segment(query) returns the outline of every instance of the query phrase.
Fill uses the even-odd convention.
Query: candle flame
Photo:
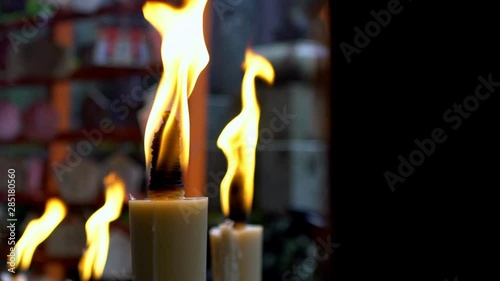
[[[241,181],[237,184],[243,185],[244,209],[248,214],[251,210],[254,188],[255,153],[258,137],[258,129],[260,114],[260,108],[257,100],[254,79],[259,76],[271,85],[274,81],[274,70],[270,62],[263,57],[248,49],[246,53],[243,65],[245,72],[242,83],[242,112],[228,123],[221,133],[217,141],[217,146],[222,150],[226,157],[228,162],[228,169],[221,183],[221,205],[223,213],[227,217],[230,212],[229,204],[230,202],[230,188],[234,181]]]
[[[85,227],[87,239],[87,248],[79,263],[79,268],[81,280],[88,281],[93,274],[95,279],[100,279],[104,270],[107,258],[109,245],[109,223],[115,220],[120,216],[123,202],[125,198],[125,185],[122,179],[116,173],[110,173],[104,178],[105,192],[105,202],[103,206],[90,216],[86,223]]]
[[[181,168],[186,172],[189,160],[189,140],[190,136],[188,99],[193,90],[199,75],[208,63],[209,57],[204,38],[203,29],[203,13],[208,0],[186,0],[181,7],[175,7],[164,3],[147,1],[143,7],[144,16],[158,31],[162,37],[161,50],[161,56],[164,71],[160,80],[153,105],[146,126],[144,143],[145,155],[148,171],[151,167],[152,153],[151,147],[154,135],[165,121],[161,146],[158,155],[158,166],[174,161],[168,157],[180,157]],[[168,140],[165,136],[176,130],[177,122],[179,122],[180,130],[180,156],[174,155],[168,151]],[[171,111],[166,120],[162,120],[165,111]]]
[[[29,222],[23,234],[15,246],[16,254],[16,269],[19,265],[21,270],[27,270],[31,263],[33,255],[38,245],[42,243],[48,237],[64,218],[66,215],[67,210],[63,202],[57,198],[50,198],[46,203],[45,210],[43,214],[40,218],[32,220]]]

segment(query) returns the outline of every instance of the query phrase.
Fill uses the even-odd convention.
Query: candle
[[[227,220],[227,221],[210,230],[210,239],[212,263],[212,268],[213,280],[227,281],[234,280],[256,281],[261,280],[261,272],[262,265],[261,261],[262,253],[262,239],[263,227],[259,225],[252,225],[244,224],[234,228],[234,222]]]
[[[207,220],[208,197],[186,198],[182,176],[187,171],[189,156],[189,110],[187,100],[193,90],[198,76],[206,66],[209,59],[203,35],[203,13],[207,0],[187,0],[181,5],[170,5],[164,2],[146,1],[143,10],[144,16],[158,31],[162,37],[161,54],[164,72],[160,80],[145,130],[144,151],[149,174],[148,199],[142,200],[130,199],[129,204],[133,280],[138,281],[206,281]]]
[[[0,280],[5,281],[28,281],[27,274],[23,272],[19,273],[13,274],[9,272],[2,272],[0,275]]]
[[[181,199],[155,200],[133,200],[129,201],[132,260],[132,270],[135,281],[152,281],[185,280],[206,281],[207,216],[208,198],[183,198]]]
[[[205,270],[206,264],[208,198],[204,197],[194,198],[185,198],[179,160],[179,132],[176,121],[168,134],[162,134],[168,121],[164,120],[153,139],[152,151],[161,151],[160,147],[166,143],[170,145],[169,153],[165,158],[169,159],[161,163],[159,155],[153,153],[148,194],[149,199],[143,200],[130,199],[129,203],[132,261],[132,269],[135,280],[140,281],[154,281],[185,280],[202,281],[206,280]],[[164,113],[164,119],[168,119],[172,115]]]
[[[263,227],[259,225],[250,225],[246,223],[251,209],[253,196],[254,182],[255,158],[260,110],[256,97],[254,80],[258,75],[271,84],[274,79],[274,71],[272,65],[263,57],[247,50],[244,64],[245,72],[242,85],[242,112],[225,127],[217,141],[218,147],[222,149],[228,161],[228,170],[221,183],[221,205],[223,213],[229,219],[218,226],[211,229],[209,234],[210,238],[213,278],[214,281],[261,281],[262,255],[262,239]]]
[[[26,227],[23,234],[15,245],[15,267],[22,271],[25,271],[29,269],[32,259],[36,249],[42,242],[46,240],[49,236],[65,217],[67,213],[67,209],[63,202],[59,199],[54,197],[47,200],[43,215],[39,218],[31,220]],[[10,263],[8,263],[8,271],[13,272],[15,268],[12,268]]]

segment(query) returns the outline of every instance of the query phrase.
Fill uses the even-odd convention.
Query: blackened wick
[[[182,173],[180,161],[180,130],[178,122],[174,117],[174,124],[171,131],[164,135],[163,132],[170,114],[170,112],[165,112],[162,117],[163,122],[153,137],[152,146],[152,160],[150,172],[150,180],[148,189],[151,191],[176,191],[183,188]],[[162,155],[163,159],[160,163],[160,149],[163,142],[168,146],[163,149],[167,152],[167,155]]]

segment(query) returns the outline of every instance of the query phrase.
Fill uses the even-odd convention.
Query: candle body
[[[138,281],[206,281],[207,217],[208,197],[195,198],[170,199],[162,200],[133,200],[129,201],[130,222],[133,280]]]
[[[245,225],[240,228],[233,228],[232,225],[222,224],[210,230],[210,239],[213,277],[213,281],[260,281],[262,269],[262,236],[263,230],[262,226],[256,225]]]

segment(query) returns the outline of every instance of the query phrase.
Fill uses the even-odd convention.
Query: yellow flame
[[[16,250],[16,269],[19,265],[22,270],[27,270],[30,266],[33,255],[37,246],[43,242],[48,237],[64,218],[66,215],[66,208],[63,202],[60,199],[52,198],[47,201],[44,213],[40,218],[32,220],[29,222],[22,236],[16,244],[15,248]]]
[[[190,136],[188,98],[193,90],[199,75],[208,63],[209,57],[204,38],[203,29],[203,13],[208,0],[185,0],[182,7],[174,7],[164,3],[147,1],[143,7],[144,16],[158,31],[162,37],[161,54],[164,72],[159,83],[155,98],[146,127],[144,141],[145,159],[149,170],[151,163],[151,147],[154,134],[162,123],[162,116],[165,111],[171,111],[163,132],[163,136],[167,135],[172,131],[175,124],[175,119],[179,122],[180,130],[180,161],[182,169],[186,172],[189,160],[189,140]],[[168,145],[162,142],[157,162],[167,161],[168,151],[163,151]],[[162,137],[163,142],[168,138]]]
[[[224,215],[229,216],[229,195],[231,183],[236,179],[240,179],[243,187],[245,210],[249,213],[252,205],[254,186],[255,154],[258,137],[258,129],[260,114],[260,108],[257,99],[254,81],[255,77],[262,77],[267,83],[272,84],[274,80],[274,70],[270,62],[263,57],[254,53],[250,50],[247,50],[243,67],[246,70],[242,82],[242,110],[238,116],[228,123],[221,133],[217,141],[217,145],[224,153],[228,162],[228,167],[227,172],[221,183],[221,205]]]
[[[109,223],[115,220],[120,216],[123,202],[125,195],[125,185],[122,179],[116,173],[110,173],[104,178],[105,192],[105,204],[93,214],[87,221],[85,227],[87,239],[87,248],[79,263],[79,269],[82,280],[89,280],[92,274],[96,280],[101,277],[106,263],[109,245]]]

